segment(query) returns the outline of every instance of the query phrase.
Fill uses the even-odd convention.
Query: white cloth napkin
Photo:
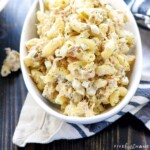
[[[150,109],[149,111],[150,103],[150,60],[149,62],[150,54],[150,44],[149,39],[150,35],[150,31],[148,31],[141,29],[140,31],[143,44],[143,52],[144,56],[143,61],[143,66],[142,79],[135,95],[132,99],[130,103],[120,112],[112,117],[102,122],[94,124],[88,125],[78,125],[66,123],[46,113],[33,99],[30,94],[28,94],[23,107],[21,113],[19,120],[19,122],[14,133],[13,139],[13,143],[21,147],[25,146],[28,143],[47,143],[60,139],[75,139],[82,138],[94,135],[95,134],[100,131],[113,122],[122,116],[127,112],[129,112],[142,121],[149,130],[150,128]]]

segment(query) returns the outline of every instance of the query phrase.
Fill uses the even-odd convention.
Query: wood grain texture
[[[136,144],[137,145],[149,145],[150,150],[150,131],[147,130],[141,122],[129,114],[127,114],[123,117],[101,132],[91,137],[83,139],[75,140],[61,140],[53,142],[52,143],[43,145],[39,144],[29,144],[24,148],[19,148],[12,144],[12,137],[19,118],[20,111],[25,99],[27,91],[22,77],[21,71],[11,74],[11,75],[5,78],[0,77],[0,135],[1,133],[0,140],[0,150],[109,150],[114,149],[119,150],[122,149],[114,145],[125,145],[126,143],[130,145]],[[4,47],[10,47],[14,49],[19,50],[20,36],[23,23],[27,12],[33,0],[11,0],[7,6],[0,14],[0,67],[2,64],[2,62],[5,56]]]

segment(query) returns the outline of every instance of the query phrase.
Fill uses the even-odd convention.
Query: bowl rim
[[[35,9],[38,2],[39,1],[35,1],[30,9],[26,18],[25,21],[22,31],[21,37],[20,48],[20,57],[21,67],[23,75],[24,80],[27,88],[29,92],[33,98],[39,105],[41,107],[47,112],[53,116],[58,118],[66,122],[80,124],[90,124],[102,121],[107,119],[118,113],[120,111],[127,105],[135,93],[138,86],[141,78],[142,68],[142,47],[140,34],[135,20],[132,14],[123,0],[122,3],[124,3],[124,4],[129,13],[129,16],[133,21],[135,27],[135,31],[138,37],[137,38],[137,42],[136,42],[138,46],[136,46],[140,49],[136,50],[136,57],[138,60],[136,59],[136,73],[137,73],[135,77],[134,76],[134,81],[131,87],[132,89],[133,90],[129,90],[127,94],[122,100],[122,101],[113,108],[110,110],[98,115],[89,117],[79,117],[67,116],[58,112],[51,108],[39,97],[38,96],[35,91],[34,88],[31,88],[33,83],[29,82],[29,78],[30,78],[27,72],[26,67],[24,64],[23,59],[24,58],[23,51],[24,47],[25,35],[24,35],[27,25],[28,27],[28,22],[33,12],[33,9]],[[138,74],[137,72],[138,70]]]

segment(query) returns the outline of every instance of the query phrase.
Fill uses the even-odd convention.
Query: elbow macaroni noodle
[[[43,96],[54,103],[60,105],[60,108],[65,115],[74,116],[87,117],[100,114],[110,107],[117,105],[128,92],[127,87],[129,83],[128,74],[135,59],[135,55],[129,54],[129,50],[134,46],[134,38],[133,34],[124,28],[128,18],[125,13],[115,9],[110,4],[100,0],[45,0],[44,2],[45,12],[37,11],[37,17],[38,21],[37,30],[39,37],[27,41],[26,46],[28,54],[24,59],[25,65],[29,68],[31,77],[36,84],[38,89],[41,91]]]

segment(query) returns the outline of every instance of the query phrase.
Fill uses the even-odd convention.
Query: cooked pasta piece
[[[111,40],[107,41],[104,47],[104,50],[101,54],[104,59],[107,59],[112,55],[116,48],[116,44],[115,44],[114,40]]]
[[[101,65],[102,66],[98,66],[96,69],[96,73],[98,76],[111,75],[112,75],[116,74],[117,70],[112,66],[108,65]]]
[[[31,70],[31,75],[35,83],[36,83],[39,90],[43,91],[45,85],[41,77],[43,76],[42,72],[39,71],[34,69],[35,70]]]
[[[55,38],[48,43],[43,49],[42,54],[44,57],[49,57],[50,55],[54,55],[54,54],[56,50],[57,49],[62,46],[64,42],[64,38],[62,37],[57,37]]]
[[[55,22],[51,28],[47,33],[47,37],[51,39],[57,37],[59,35],[64,33],[64,22],[62,18],[57,18]]]

